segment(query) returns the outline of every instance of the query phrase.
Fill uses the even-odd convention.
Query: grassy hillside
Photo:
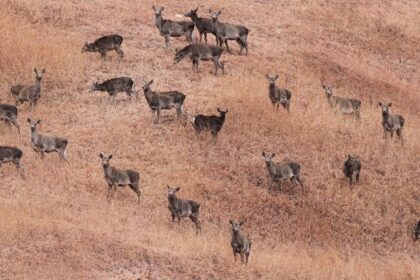
[[[13,103],[9,89],[15,83],[34,83],[33,67],[46,68],[40,102],[32,114],[28,104],[20,106],[18,122],[23,126],[21,141],[16,131],[0,122],[0,145],[17,145],[24,151],[25,178],[19,177],[12,165],[2,165],[0,172],[0,279],[373,279],[420,279],[420,243],[413,242],[413,229],[420,217],[419,163],[420,158],[419,117],[419,5],[414,1],[304,1],[185,1],[168,2],[100,0],[81,1],[25,0],[6,0],[0,8],[0,29],[2,36],[0,52],[0,103]],[[199,6],[199,16],[208,16],[207,8],[225,8],[219,20],[249,27],[249,56],[238,56],[239,47],[232,41],[233,54],[223,53],[226,75],[214,77],[212,63],[200,63],[200,74],[192,73],[190,60],[173,65],[174,50],[188,44],[183,38],[172,39],[169,51],[164,48],[164,41],[154,24],[153,4],[165,4],[164,17],[179,20],[176,16]],[[164,112],[161,125],[154,124],[141,88],[141,78],[154,79],[152,90],[180,90],[187,95],[185,107],[189,117],[196,113],[215,114],[217,107],[230,109],[215,146],[207,134],[196,140],[191,124],[184,126],[176,120],[174,111]],[[114,154],[111,165],[139,170],[143,195],[140,205],[136,204],[136,195],[128,188],[119,189],[112,204],[106,202],[106,185],[98,153]],[[288,158],[301,163],[306,192],[285,183],[283,192],[268,193],[270,179],[261,155],[262,150],[277,153],[276,162]],[[189,219],[173,227],[167,207],[166,184],[181,187],[180,196],[201,202],[202,235],[197,236]],[[40,132],[67,137],[69,164],[61,163],[56,154],[48,154],[43,161],[30,147],[29,116],[41,119]],[[136,81],[140,99],[131,101],[121,93],[113,105],[105,93],[89,91],[91,83],[126,74]],[[84,42],[112,32],[124,35],[123,50],[127,56],[121,63],[113,52],[106,61],[101,61],[98,54],[80,53]],[[249,267],[235,263],[231,252],[229,219],[244,220],[243,230],[251,236],[253,244]],[[362,99],[361,120],[334,114],[328,104],[320,81],[332,84],[335,95]],[[378,101],[392,102],[391,113],[402,114],[406,120],[403,132],[404,144],[397,140],[384,140]],[[279,74],[278,85],[289,89],[293,93],[290,115],[285,110],[273,111],[268,96],[266,73]],[[360,183],[350,189],[340,169],[348,153],[360,155],[363,165]]]

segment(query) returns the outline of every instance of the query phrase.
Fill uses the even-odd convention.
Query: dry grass
[[[418,24],[417,13],[419,8],[415,1],[382,1],[361,4],[355,1],[250,1],[248,6],[236,1],[214,0],[200,6],[199,15],[204,15],[207,7],[225,8],[222,20],[245,24],[251,29],[249,57],[224,54],[228,74],[216,78],[211,73],[212,66],[206,63],[200,64],[201,74],[192,74],[190,62],[173,65],[173,49],[186,44],[183,39],[174,39],[170,52],[164,49],[164,41],[154,26],[151,1],[99,1],[6,0],[0,9],[2,44],[0,59],[1,103],[12,103],[8,88],[16,82],[33,83],[33,67],[46,67],[43,96],[32,117],[43,119],[40,131],[69,138],[69,166],[61,163],[53,153],[42,161],[29,147],[29,128],[25,121],[31,112],[26,104],[21,107],[19,121],[23,127],[21,143],[16,132],[0,123],[0,144],[17,145],[23,149],[26,178],[18,178],[13,166],[3,165],[0,170],[0,279],[232,279],[420,279],[420,245],[412,241],[413,226],[420,217],[418,166],[420,150],[419,129]],[[114,107],[103,93],[89,93],[90,83],[118,75],[132,76],[140,89],[141,77],[154,78],[153,90],[177,89],[187,94],[186,107],[187,113],[216,113],[216,107],[228,108],[227,120],[216,145],[212,146],[208,135],[196,140],[191,125],[184,127],[174,120],[174,112],[166,113],[162,125],[153,125],[143,96],[131,103],[121,95]],[[268,194],[269,178],[260,154],[262,150],[277,152],[278,162],[285,157],[300,162],[307,190],[305,194],[286,185],[284,193]],[[140,207],[136,203],[136,195],[127,188],[119,190],[112,206],[105,202],[106,185],[98,156],[100,152],[113,153],[112,164],[124,168],[134,168],[140,171],[143,195]],[[171,225],[166,201],[165,184],[181,186],[180,196],[197,200],[202,206],[203,235],[196,237],[191,223],[186,221],[179,227]],[[125,62],[118,63],[114,53],[103,63],[96,54],[80,54],[83,42],[113,32],[124,35]],[[234,263],[230,248],[228,221],[232,218],[245,220],[244,230],[250,234],[254,243],[248,268]],[[331,113],[320,85],[321,79],[331,83],[337,95],[356,97],[362,100],[362,122]],[[404,143],[382,139],[381,116],[377,104],[379,100],[393,102],[392,112],[405,116]],[[280,74],[279,84],[293,91],[291,114],[272,111],[267,94],[266,72]],[[341,174],[341,165],[348,153],[360,154],[363,165],[361,182],[351,191]],[[171,18],[197,5],[197,1],[166,1],[164,16]]]

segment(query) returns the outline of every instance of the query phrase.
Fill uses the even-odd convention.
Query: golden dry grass
[[[41,160],[29,147],[29,128],[25,120],[31,114],[28,105],[20,106],[19,121],[22,126],[22,143],[14,130],[0,123],[0,145],[18,145],[24,152],[25,178],[17,177],[13,166],[3,165],[0,171],[0,279],[355,279],[420,279],[420,244],[412,241],[413,227],[420,217],[419,162],[420,149],[419,130],[419,40],[418,3],[414,1],[377,1],[370,3],[355,1],[247,1],[247,6],[239,1],[142,1],[92,0],[88,1],[6,0],[0,8],[1,43],[0,54],[1,103],[12,103],[8,88],[16,82],[33,83],[33,67],[47,67],[41,100],[32,117],[43,119],[40,131],[69,138],[69,165],[62,164],[54,153]],[[225,8],[221,20],[248,25],[250,52],[248,57],[224,54],[227,74],[216,78],[211,73],[212,65],[202,62],[199,75],[192,74],[190,62],[173,65],[174,48],[187,44],[183,39],[173,39],[170,51],[164,50],[164,42],[154,25],[152,4],[165,4],[164,16],[176,19],[175,15],[200,5],[199,15],[205,15],[208,7]],[[139,90],[142,77],[155,79],[152,89],[164,90],[177,89],[187,94],[186,109],[188,113],[215,113],[217,106],[230,109],[215,147],[205,135],[197,143],[191,125],[184,127],[174,120],[174,112],[165,113],[162,125],[153,125],[143,96],[132,102],[120,95],[116,105],[111,104],[104,93],[89,93],[91,82],[116,76],[127,75],[133,77]],[[278,161],[285,157],[300,162],[307,190],[305,194],[286,185],[284,193],[270,194],[267,190],[269,179],[261,155],[262,150],[276,152]],[[113,153],[112,165],[140,170],[143,195],[141,204],[137,206],[135,194],[127,188],[119,190],[112,205],[105,203],[106,185],[98,156],[100,152]],[[172,227],[167,206],[165,184],[181,186],[180,196],[200,201],[203,235],[196,237],[191,222]],[[336,95],[356,97],[362,100],[362,121],[357,121],[331,113],[320,85],[321,80],[334,85]],[[108,33],[122,33],[126,61],[119,63],[114,53],[103,63],[97,54],[80,54],[83,43]],[[232,219],[244,219],[244,230],[252,237],[253,247],[248,268],[234,263],[231,252],[228,221]],[[391,112],[405,116],[404,143],[382,139],[381,116],[377,101],[394,102]],[[279,84],[293,91],[290,116],[282,110],[274,113],[269,102],[265,77],[266,72],[280,74]],[[351,191],[340,172],[347,153],[360,154],[363,166],[360,183]],[[232,43],[235,54],[239,47]]]

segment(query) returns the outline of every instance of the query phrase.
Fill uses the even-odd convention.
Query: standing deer
[[[155,24],[161,33],[159,34],[165,38],[165,45],[167,49],[169,47],[169,43],[170,37],[176,37],[185,36],[190,43],[193,42],[192,38],[192,34],[194,27],[194,23],[187,21],[181,21],[177,22],[169,20],[163,19],[162,12],[164,9],[164,7],[156,7],[153,5],[153,9],[155,13]]]
[[[27,120],[30,125],[31,131],[31,146],[33,150],[41,155],[41,159],[45,157],[45,153],[57,152],[61,160],[68,162],[66,153],[66,149],[68,144],[68,140],[64,138],[58,137],[49,136],[41,134],[38,131],[37,126],[42,120],[32,121],[29,117]]]
[[[419,220],[414,230],[414,241],[415,241],[419,240],[420,236],[420,220]]]
[[[218,111],[220,115],[219,116],[213,115],[208,116],[200,114],[194,116],[191,121],[196,133],[196,137],[201,132],[206,130],[211,132],[212,137],[213,137],[214,144],[217,140],[217,136],[225,121],[225,117],[228,110],[224,111],[220,110],[222,109],[217,108],[217,112]]]
[[[40,70],[40,71],[35,68],[34,67],[35,77],[36,75],[35,84],[36,85],[28,86],[21,84],[17,84],[11,87],[11,93],[13,98],[14,98],[16,105],[17,106],[27,101],[31,104],[31,109],[38,101],[41,96],[41,84],[43,76],[45,73],[45,69]]]
[[[323,86],[329,105],[333,108],[337,108],[340,113],[345,114],[351,114],[355,116],[358,121],[360,119],[360,115],[361,101],[357,99],[339,97],[337,96],[333,96],[332,88],[331,87],[324,84],[321,85]]]
[[[140,199],[141,193],[139,186],[139,182],[140,178],[139,172],[132,170],[127,169],[127,170],[118,169],[110,166],[109,160],[112,159],[112,155],[106,156],[101,153],[99,156],[102,160],[102,165],[104,173],[105,178],[108,184],[108,193],[107,197],[109,201],[112,199],[118,187],[123,187],[128,185],[138,196],[138,203],[140,203]]]
[[[196,235],[201,231],[201,224],[199,220],[199,212],[200,204],[192,200],[184,200],[177,197],[176,194],[180,189],[179,187],[171,188],[168,184],[167,188],[168,206],[169,211],[171,212],[172,222],[175,222],[175,218],[179,219],[177,220],[179,225],[181,218],[189,217],[195,225],[196,229]]]
[[[212,18],[215,27],[216,35],[220,48],[224,42],[229,53],[231,53],[228,44],[228,40],[235,40],[239,44],[240,48],[240,54],[242,54],[245,47],[246,53],[247,56],[248,52],[248,47],[247,38],[249,33],[249,29],[244,26],[224,23],[219,22],[218,19],[219,15],[221,14],[223,9],[217,12],[213,12],[210,8],[209,12]]]
[[[127,77],[116,77],[118,78],[113,78],[105,81],[105,82],[98,84],[100,83],[95,82],[92,87],[92,91],[106,91],[112,99],[115,104],[116,93],[120,92],[125,92],[130,98],[133,94],[137,97],[138,97],[137,93],[135,89],[135,84],[133,80],[131,78]]]
[[[344,174],[349,180],[350,186],[352,186],[353,180],[354,175],[357,183],[359,180],[360,173],[361,169],[361,164],[360,160],[358,156],[350,155],[349,153],[347,160],[344,162],[342,170]]]
[[[21,134],[20,131],[20,126],[17,121],[18,110],[16,106],[5,104],[0,104],[0,121],[5,121],[10,127],[10,124],[12,124],[18,129],[19,135]]]
[[[276,164],[271,159],[275,157],[275,153],[267,154],[263,150],[262,155],[265,161],[269,174],[271,178],[271,182],[269,190],[271,191],[275,183],[279,183],[280,192],[282,188],[282,181],[289,180],[296,186],[297,185],[296,180],[300,184],[302,188],[302,192],[304,192],[304,188],[302,180],[300,175],[300,171],[301,167],[299,163],[289,161],[281,164]]]
[[[243,263],[248,264],[248,261],[251,249],[252,243],[248,236],[245,235],[240,232],[240,228],[243,224],[242,220],[238,223],[231,220],[229,222],[231,225],[231,248],[232,246],[235,261],[235,263],[237,259],[236,254],[240,254],[242,264]]]
[[[224,64],[219,60],[223,52],[222,48],[215,46],[204,45],[198,44],[192,44],[187,46],[180,50],[176,50],[176,53],[174,59],[174,64],[176,64],[186,57],[188,56],[192,61],[193,65],[192,70],[195,68],[197,73],[199,72],[198,67],[200,59],[204,61],[212,60],[214,64],[215,68],[215,76],[217,76],[218,70],[220,67],[222,70],[222,74],[224,74]]]
[[[270,77],[267,73],[266,76],[267,80],[268,78],[269,84],[269,97],[275,110],[276,106],[278,111],[280,103],[287,111],[288,112],[290,112],[290,105],[292,94],[290,91],[284,88],[279,88],[275,83],[279,76],[277,75],[273,77]]]
[[[106,59],[106,53],[109,51],[115,50],[120,59],[124,57],[124,53],[121,48],[121,45],[123,41],[123,37],[121,35],[115,34],[111,34],[113,35],[109,35],[101,37],[96,40],[92,43],[86,42],[82,49],[81,53],[88,52],[98,52],[102,55],[101,56],[102,59]]]
[[[145,97],[148,104],[152,112],[153,117],[156,111],[158,123],[160,123],[160,118],[161,110],[166,110],[170,109],[175,108],[177,113],[178,118],[180,117],[183,111],[183,104],[186,96],[182,93],[178,91],[158,92],[151,90],[150,86],[153,82],[153,80],[147,81],[143,79],[143,88]]]
[[[405,120],[401,115],[394,115],[389,113],[389,109],[392,105],[392,103],[388,103],[388,104],[380,102],[379,101],[379,106],[381,106],[382,110],[382,124],[384,131],[384,138],[386,138],[387,133],[391,133],[391,139],[393,136],[395,131],[398,137],[399,136],[402,140],[402,130],[404,126]]]
[[[20,162],[22,157],[23,153],[19,148],[15,147],[4,146],[0,146],[0,168],[3,162],[4,163],[13,163],[18,171],[18,172],[23,171],[24,171],[24,169]]]
[[[186,17],[190,17],[192,21],[196,27],[199,33],[200,39],[200,45],[202,42],[202,38],[204,34],[205,44],[207,44],[207,34],[210,33],[216,36],[216,44],[218,45],[215,26],[213,23],[212,19],[208,18],[202,18],[197,15],[198,8],[192,10],[184,15]]]

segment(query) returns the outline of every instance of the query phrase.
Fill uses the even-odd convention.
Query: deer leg
[[[205,44],[207,45],[208,44],[207,41],[207,34],[208,33],[204,32]],[[200,42],[201,44],[201,41]]]
[[[217,132],[215,131],[211,131],[212,139],[213,144],[216,144],[217,140]]]
[[[159,108],[158,107],[156,111],[157,113],[157,119],[159,125],[160,123],[160,117],[161,109]]]
[[[196,229],[196,234],[197,236],[200,231],[201,233],[201,225],[196,214],[192,214],[190,217],[190,218],[195,225]]]
[[[248,55],[248,45],[246,39],[245,39],[241,37],[240,39],[242,43],[242,44],[246,51],[245,55]]]
[[[248,261],[250,253],[248,251],[245,255],[246,259],[245,263],[247,266],[248,262]]]
[[[106,51],[100,51],[100,55],[102,56],[100,56],[102,60],[106,60]]]
[[[228,40],[226,39],[224,39],[224,42],[226,46],[228,52],[231,53],[228,43]]]
[[[168,48],[169,48],[169,41],[170,39],[169,35],[166,35],[164,36],[165,40],[165,47]]]
[[[115,49],[115,50],[117,54],[120,58],[120,59],[124,58],[124,53],[121,48],[120,46],[116,46]]]
[[[392,129],[390,133],[391,133],[391,138],[393,138],[394,132]]]
[[[244,253],[242,251],[240,253],[241,261],[242,265],[244,262]]]
[[[20,126],[15,119],[11,118],[10,121],[18,130],[20,136],[21,135]]]
[[[233,251],[235,263],[237,261],[237,257],[236,254],[237,254],[234,248]]]
[[[236,41],[240,47],[240,55],[242,55],[244,47],[239,37],[237,40],[236,38]]]
[[[140,204],[140,200],[141,192],[139,189],[138,185],[131,185],[130,183],[129,187],[137,194],[138,198],[138,204]]]
[[[110,197],[112,189],[112,185],[110,184],[108,184],[108,185],[107,200],[110,201]]]
[[[359,180],[360,175],[360,171],[356,173],[356,182],[360,181]]]

